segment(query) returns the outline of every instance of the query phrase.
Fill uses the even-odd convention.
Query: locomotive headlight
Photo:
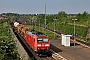
[[[49,44],[45,44],[45,46],[49,46]]]
[[[41,46],[41,44],[38,44],[38,46]]]

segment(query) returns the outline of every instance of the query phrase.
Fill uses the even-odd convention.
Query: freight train
[[[46,35],[42,33],[31,29],[26,27],[23,25],[17,22],[14,22],[14,27],[16,31],[17,29],[17,31],[21,36],[25,38],[26,41],[35,52],[39,54],[45,53],[49,53],[50,51],[50,38]]]

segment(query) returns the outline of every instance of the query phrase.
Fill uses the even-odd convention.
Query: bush
[[[0,59],[3,60],[20,60],[20,57],[17,51],[17,47],[16,46],[14,38],[13,40],[13,35],[12,35],[8,26],[8,23],[6,22],[2,22],[0,25]]]

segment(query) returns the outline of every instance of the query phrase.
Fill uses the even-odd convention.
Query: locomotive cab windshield
[[[48,42],[48,38],[39,38],[38,37],[37,42]]]

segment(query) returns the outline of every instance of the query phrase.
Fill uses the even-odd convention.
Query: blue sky
[[[56,14],[60,11],[65,11],[67,13],[81,13],[85,11],[88,11],[86,12],[90,13],[90,6],[89,8],[90,4],[90,0],[0,0],[0,13],[5,13],[10,12],[22,14],[31,14],[40,13],[38,14],[44,13],[45,9],[44,11],[45,7],[45,2],[46,4],[46,13],[49,14]]]

